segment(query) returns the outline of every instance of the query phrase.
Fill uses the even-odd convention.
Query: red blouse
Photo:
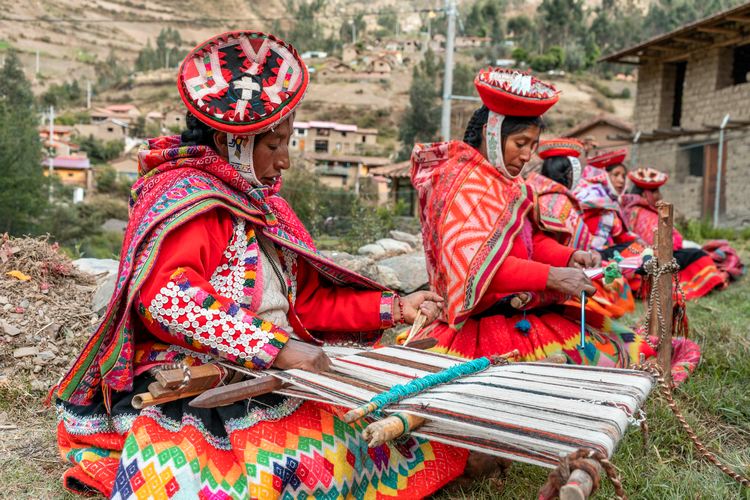
[[[168,234],[162,242],[151,273],[145,281],[136,302],[137,311],[148,331],[159,340],[200,352],[209,352],[252,368],[261,369],[269,367],[288,339],[290,328],[302,339],[311,339],[309,332],[355,332],[379,330],[392,326],[392,293],[336,286],[320,275],[306,260],[287,250],[280,251],[290,302],[288,317],[291,327],[284,328],[258,318],[253,312],[262,295],[262,270],[259,265],[259,248],[253,227],[233,218],[228,212],[213,210],[199,216]]]

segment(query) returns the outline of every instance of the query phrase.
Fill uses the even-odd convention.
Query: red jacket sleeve
[[[212,275],[225,259],[224,252],[233,240],[247,237],[236,232],[229,213],[215,210],[198,216],[167,235],[160,246],[152,271],[139,290],[140,297],[136,303],[137,311],[149,332],[162,341],[181,346],[200,352],[208,352],[250,368],[261,369],[269,367],[288,339],[288,334],[282,329],[257,317],[253,313],[230,298],[218,293],[209,281]]]
[[[393,326],[393,293],[374,290],[362,290],[344,286],[336,286],[322,276],[305,260],[299,257],[297,274],[298,288],[297,295],[294,305],[294,310],[304,326],[309,330],[323,332],[358,332],[380,330]]]
[[[547,234],[541,231],[536,231],[533,236],[533,260],[539,262],[545,263],[555,267],[567,267],[572,255],[577,249],[561,244]]]

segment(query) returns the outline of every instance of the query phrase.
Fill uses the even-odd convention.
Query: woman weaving
[[[629,229],[619,203],[619,196],[625,185],[625,168],[624,163],[627,153],[625,149],[605,153],[589,159],[588,164],[584,169],[581,180],[573,187],[573,194],[578,200],[583,213],[584,220],[591,234],[591,247],[600,252],[604,258],[611,259],[617,251],[627,257],[639,255],[644,249],[643,242]]]
[[[668,176],[661,172],[648,168],[640,168],[627,174],[632,185],[628,194],[624,194],[621,198],[623,210],[627,215],[629,227],[648,245],[652,245],[654,238],[653,230],[658,226],[658,214],[656,210],[656,203],[662,199],[659,188],[667,182]],[[684,248],[682,236],[677,229],[673,229],[674,256],[680,266],[679,277],[681,287],[687,300],[695,299],[706,295],[715,289],[725,287],[728,281],[718,269],[709,255],[699,248]]]
[[[577,184],[582,172],[581,158],[584,154],[584,144],[575,139],[563,138],[540,141],[537,153],[543,162],[540,172],[530,172],[526,177],[526,183],[534,193],[535,199],[534,211],[536,220],[541,230],[554,237],[559,243],[581,250],[591,250],[591,235],[584,221],[578,201],[571,192],[571,188]],[[592,301],[587,302],[587,307],[594,308],[599,312],[613,318],[617,318],[634,310],[635,304],[631,290],[626,279],[619,277],[605,285],[603,278],[594,280],[593,284],[598,289]]]
[[[423,334],[436,337],[439,350],[469,358],[505,353],[518,348],[523,360],[533,360],[563,353],[570,363],[624,366],[638,359],[640,352],[650,356],[653,352],[638,336],[607,321],[600,315],[589,315],[598,329],[588,326],[584,350],[576,347],[580,340],[581,326],[564,316],[566,312],[580,316],[580,303],[566,302],[567,296],[580,297],[582,292],[591,295],[596,290],[581,268],[597,266],[600,261],[597,254],[562,245],[539,228],[533,217],[533,194],[519,175],[536,147],[543,123],[540,116],[559,99],[555,89],[529,75],[500,69],[486,69],[474,81],[485,106],[475,112],[468,126],[464,140],[416,146],[412,156],[412,182],[419,194],[426,257],[431,287],[446,300],[441,320],[425,330]],[[606,333],[602,330],[616,328]]]
[[[74,466],[63,475],[67,489],[82,493],[97,492],[115,498],[207,498],[383,497],[430,494],[463,472],[467,451],[413,439],[368,450],[359,425],[344,424],[334,407],[270,394],[211,410],[190,408],[186,399],[134,411],[130,401],[153,381],[153,370],[170,362],[197,365],[218,357],[256,371],[271,367],[324,371],[330,363],[319,346],[324,342],[374,340],[373,334],[398,322],[412,322],[419,309],[428,314],[438,297],[426,291],[400,297],[364,278],[336,266],[316,252],[311,237],[278,192],[283,171],[289,168],[288,142],[292,132],[292,119],[308,85],[308,71],[293,47],[269,34],[246,31],[223,34],[195,48],[181,65],[177,86],[188,111],[188,130],[181,136],[152,139],[139,155],[140,179],[134,184],[130,220],[123,247],[117,287],[103,322],[71,369],[56,388],[59,416],[58,437],[61,454]]]

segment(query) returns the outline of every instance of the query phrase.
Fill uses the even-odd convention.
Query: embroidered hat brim
[[[607,152],[589,159],[588,164],[593,167],[603,169],[611,166],[623,164],[627,156],[627,150],[625,149],[618,150]]]
[[[180,66],[178,77],[178,89],[181,97],[189,111],[205,124],[214,129],[237,135],[255,135],[269,130],[288,117],[303,99],[309,82],[308,69],[293,46],[269,34],[253,31],[233,31],[211,38],[191,51]]]
[[[647,190],[654,190],[659,188],[667,182],[669,178],[668,174],[649,168],[640,168],[635,171],[628,173],[628,177],[633,184],[642,189]]]
[[[503,68],[494,68],[490,67],[479,72],[474,81],[476,87],[482,101],[491,111],[506,116],[533,117],[542,115],[559,100],[559,93],[552,85],[545,83],[531,75],[514,70]]]
[[[585,151],[583,143],[575,139],[569,138],[557,138],[559,139],[542,140],[539,144],[537,152],[538,156],[543,159],[560,156],[580,158],[583,155]]]

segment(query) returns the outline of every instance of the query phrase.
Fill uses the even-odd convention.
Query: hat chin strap
[[[230,163],[241,176],[255,188],[263,186],[256,176],[253,163],[253,153],[255,136],[251,135],[235,135],[231,133],[227,133],[228,158]]]
[[[520,173],[513,175],[509,173],[504,163],[504,156],[502,146],[502,136],[501,134],[502,126],[505,116],[489,110],[488,120],[486,128],[485,141],[487,148],[488,160],[504,176],[511,179],[518,177]]]
[[[582,166],[579,158],[572,156],[567,157],[571,165],[573,174],[572,179],[571,190],[575,188],[577,184],[581,177],[582,170]]]

